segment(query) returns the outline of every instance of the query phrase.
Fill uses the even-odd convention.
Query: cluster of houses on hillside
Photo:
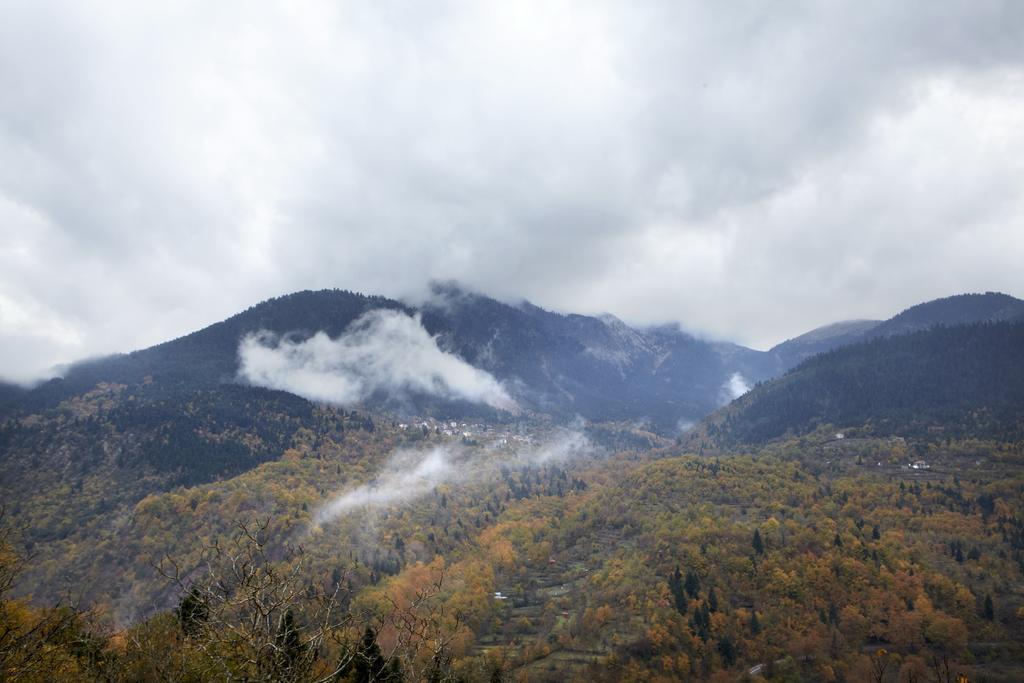
[[[407,423],[403,422],[397,425],[400,430],[420,430],[425,434],[430,433],[455,438],[494,441],[499,445],[520,444],[529,444],[534,440],[528,435],[507,429],[501,429],[487,424],[461,422],[453,420],[445,421],[432,418],[417,418]]]

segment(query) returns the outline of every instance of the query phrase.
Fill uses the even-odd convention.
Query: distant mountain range
[[[27,392],[8,385],[0,386],[0,404],[20,412],[39,411],[94,388],[100,382],[127,385],[129,394],[137,393],[149,400],[183,400],[197,391],[238,384],[238,344],[246,334],[266,330],[301,341],[320,331],[335,339],[368,310],[387,309],[421,317],[423,327],[435,338],[440,348],[493,375],[523,407],[532,412],[600,420],[646,420],[665,433],[699,419],[727,403],[747,387],[779,375],[816,354],[861,341],[913,332],[937,325],[956,325],[987,321],[1024,320],[1024,301],[999,293],[957,295],[915,306],[885,321],[847,321],[814,330],[762,352],[737,345],[700,339],[674,326],[634,329],[615,317],[552,313],[527,302],[510,305],[448,283],[435,283],[429,301],[416,307],[396,300],[336,290],[304,291],[266,301],[226,320],[186,336],[144,350],[76,364],[65,375]],[[494,411],[459,400],[439,400],[424,396],[405,397],[399,402],[386,395],[374,395],[366,407],[449,415],[489,413]]]

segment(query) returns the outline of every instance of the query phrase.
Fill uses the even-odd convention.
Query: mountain
[[[613,317],[553,313],[524,301],[513,305],[474,293],[452,283],[435,283],[427,301],[416,306],[390,299],[337,290],[305,291],[267,300],[212,326],[151,348],[75,364],[64,376],[28,390],[8,385],[0,386],[0,416],[23,417],[59,409],[75,415],[74,401],[99,390],[105,406],[101,416],[120,433],[142,430],[127,442],[125,458],[177,470],[188,482],[240,471],[271,456],[282,435],[277,424],[263,426],[258,439],[231,444],[210,434],[241,434],[254,426],[245,406],[256,404],[287,414],[309,411],[308,402],[282,392],[258,391],[238,381],[240,339],[251,333],[266,330],[301,341],[320,331],[336,339],[365,313],[383,309],[416,316],[441,348],[497,378],[526,411],[567,419],[577,414],[589,420],[646,421],[665,434],[709,414],[757,382],[767,380],[817,354],[860,341],[903,334],[935,325],[1023,319],[1024,301],[994,293],[955,296],[915,306],[886,321],[849,321],[814,330],[763,353],[728,343],[701,340],[673,325],[636,329]],[[363,409],[453,417],[468,416],[502,418],[496,410],[464,401],[418,395],[395,397],[379,392],[363,402]],[[159,454],[170,433],[200,435],[192,446],[170,459]],[[190,405],[217,407],[215,424],[208,415]]]
[[[664,438],[637,425],[641,416],[665,426],[690,410],[708,410],[781,367],[778,356],[696,338],[673,326],[637,329],[611,316],[561,315],[524,303],[508,304],[451,285],[436,285],[429,301],[415,305],[345,292],[303,292],[271,300],[194,334],[142,351],[76,365],[65,377],[32,390],[0,386],[0,501],[18,531],[16,549],[0,518],[1,627],[41,636],[16,652],[40,653],[40,680],[207,680],[225,677],[280,680],[257,653],[289,643],[290,653],[316,653],[308,669],[288,680],[356,680],[338,665],[355,652],[392,653],[408,680],[840,680],[867,680],[883,666],[923,678],[932,661],[975,680],[1022,681],[1024,513],[1021,443],[1024,438],[1024,321],[975,322],[867,338],[809,357],[779,379],[763,382],[694,429],[690,444]],[[361,315],[382,309],[415,316],[441,348],[498,378],[527,410],[466,420],[404,419],[377,410],[387,397],[345,409],[237,381],[239,339],[265,328],[297,340],[344,335]],[[453,415],[474,407],[416,397],[408,408]],[[855,323],[803,336],[804,347],[857,334]],[[835,445],[801,435],[847,431],[842,459],[820,457]],[[326,606],[344,623],[321,641],[314,630]],[[616,420],[569,429],[550,418],[577,414]],[[65,598],[95,612],[73,623]],[[0,680],[12,677],[8,649],[0,654]],[[718,447],[716,458],[681,454],[702,447]],[[35,628],[38,619],[70,625],[62,631]],[[927,472],[906,467],[909,458],[927,458]]]
[[[868,434],[910,436],[920,438],[973,437],[1015,441],[1024,440],[1024,322],[1003,322],[935,327],[907,334],[877,337],[810,358],[780,378],[761,385],[709,419],[690,438],[692,443],[712,443],[720,447],[760,443],[779,437],[809,433],[821,425],[858,429]]]
[[[262,330],[293,333],[301,339],[321,330],[332,336],[338,335],[354,320],[367,311],[382,308],[409,311],[407,307],[397,301],[336,290],[318,292],[300,292],[267,300],[225,320],[183,337],[141,350],[78,363],[71,366],[63,377],[44,383],[23,397],[29,409],[37,410],[51,407],[62,400],[89,390],[101,382],[123,384],[136,389],[145,383],[148,395],[179,398],[201,388],[209,388],[236,382],[239,342],[245,334]]]
[[[589,419],[650,420],[663,429],[672,430],[679,421],[695,421],[732,398],[726,387],[736,373],[749,384],[778,373],[778,363],[766,354],[735,345],[701,340],[673,326],[635,330],[612,316],[595,317],[554,313],[525,302],[513,306],[448,284],[435,284],[429,301],[418,308],[390,299],[336,290],[306,291],[268,300],[230,318],[186,336],[144,350],[76,364],[60,379],[52,380],[19,397],[22,412],[42,411],[104,383],[126,385],[130,394],[144,394],[149,400],[184,400],[197,390],[216,390],[237,383],[239,342],[246,334],[266,330],[300,341],[320,331],[335,339],[367,311],[385,309],[421,315],[423,326],[443,348],[502,381],[520,404],[536,412],[568,416],[578,414]],[[420,400],[397,402],[380,395],[372,402],[374,408],[457,414],[478,414],[480,409],[463,403]]]
[[[14,384],[0,381],[0,415],[2,415],[5,407],[10,404],[14,404],[23,399],[26,393],[26,389]]]
[[[905,334],[926,329],[938,325],[962,325],[970,323],[1024,320],[1024,301],[1005,294],[988,292],[983,294],[962,294],[938,299],[916,305],[884,321],[868,320],[852,320],[835,323],[821,327],[779,344],[769,350],[783,368],[788,369],[817,354],[868,339]]]
[[[754,383],[768,379],[816,354],[866,339],[885,338],[938,324],[1021,319],[1024,302],[1002,294],[962,295],[920,304],[884,322],[850,321],[815,330],[762,353],[736,345],[699,339],[672,325],[637,329],[610,315],[595,317],[551,312],[526,302],[504,303],[449,283],[434,283],[429,300],[416,306],[390,299],[337,290],[305,291],[271,299],[194,333],[144,350],[78,363],[64,376],[28,390],[10,385],[0,385],[0,416],[24,417],[56,411],[78,421],[86,404],[89,419],[102,421],[119,436],[118,461],[144,466],[180,482],[204,481],[242,471],[275,456],[291,432],[311,416],[311,403],[285,392],[260,390],[238,382],[238,344],[246,334],[266,330],[301,341],[320,331],[335,339],[366,313],[383,309],[416,316],[441,348],[497,378],[526,411],[566,419],[579,415],[590,420],[645,421],[666,434],[713,412]],[[379,393],[364,401],[364,410],[503,419],[494,409],[461,401],[418,395],[397,398]],[[10,448],[50,452],[57,443],[45,429],[30,438],[23,433]],[[290,421],[253,420],[253,406],[260,406],[257,414],[306,415]],[[74,421],[62,431],[85,428]],[[172,458],[165,444],[176,443]],[[240,436],[255,431],[255,439]]]
[[[835,323],[821,327],[779,344],[768,351],[778,357],[783,367],[788,368],[794,367],[807,358],[835,348],[857,342],[883,321],[874,320],[852,320]]]
[[[381,409],[494,423],[530,424],[580,415],[591,420],[649,421],[664,432],[677,433],[679,423],[698,419],[731,399],[728,382],[758,381],[776,372],[768,355],[733,345],[700,340],[672,326],[637,330],[614,318],[556,314],[527,303],[507,304],[448,285],[436,285],[429,302],[416,307],[398,301],[335,290],[297,293],[269,300],[214,325],[151,348],[76,364],[64,376],[29,390],[7,385],[0,392],[0,497],[32,531],[28,538],[40,548],[42,560],[25,585],[77,585],[90,566],[74,566],[60,559],[102,537],[111,539],[97,565],[114,562],[123,524],[129,523],[140,500],[176,489],[229,481],[272,463],[292,450],[330,451],[328,444],[346,444],[336,455],[344,471],[364,455],[364,442],[381,442],[370,451],[386,453],[390,437],[377,434],[395,427]],[[421,396],[372,396],[354,409],[319,405],[292,393],[249,385],[238,380],[240,340],[250,333],[268,329],[292,340],[307,340],[320,331],[336,339],[364,314],[382,309],[417,316],[438,346],[498,378],[526,411],[516,416],[466,402]]]
[[[1024,321],[1024,301],[1002,293],[987,292],[983,294],[964,294],[947,297],[916,305],[881,323],[869,331],[865,336],[870,337],[890,336],[922,330],[937,325],[961,325],[985,322],[1010,321]]]
[[[751,383],[778,373],[777,363],[766,354],[732,344],[704,341],[684,332],[674,325],[635,330],[610,314],[598,317],[550,312],[526,302],[513,306],[445,284],[434,285],[433,298],[423,308],[423,325],[433,334],[438,335],[441,346],[512,386],[517,399],[541,412],[580,416],[597,420],[629,420],[648,419],[663,430],[673,430],[680,420],[693,421],[731,399],[727,389],[730,378],[737,373]]]

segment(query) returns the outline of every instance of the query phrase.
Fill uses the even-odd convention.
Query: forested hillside
[[[994,683],[1020,680],[1024,638],[1024,483],[1020,448],[978,441],[937,444],[915,451],[932,465],[924,472],[905,469],[906,443],[862,440],[825,461],[814,443],[783,442],[756,455],[714,458],[631,452],[564,465],[504,469],[477,483],[440,486],[422,498],[352,515],[304,534],[324,486],[368,476],[377,469],[370,440],[361,439],[340,450],[300,448],[231,482],[182,489],[143,500],[89,571],[109,571],[118,557],[135,557],[134,593],[119,596],[119,608],[144,596],[143,585],[158,587],[179,606],[112,634],[103,611],[65,626],[60,646],[38,654],[53,671],[83,680],[127,680],[156,673],[178,680],[198,680],[225,670],[257,680],[316,680],[337,670],[340,680],[367,681],[367,667],[382,674],[375,680],[524,681],[667,681],[676,680],[955,681],[958,674]],[[278,582],[300,588],[271,613],[270,627],[226,639]],[[235,579],[228,583],[240,598],[236,612],[227,611],[210,576],[232,577],[224,563],[239,552],[263,587]],[[54,613],[6,609],[3,616],[23,630]],[[276,642],[285,659],[244,658],[259,642]],[[357,442],[369,457],[336,474]],[[322,622],[325,595],[336,602],[336,623]],[[233,525],[232,519],[244,519],[252,540]]]
[[[879,325],[881,321],[871,320],[858,320],[835,323],[816,329],[777,345],[768,351],[779,358],[784,368],[790,369],[810,357],[840,347],[861,341],[871,330]]]
[[[1015,441],[1024,440],[1024,323],[995,323],[935,328],[906,335],[878,338],[813,357],[779,379],[760,386],[710,419],[690,437],[690,443],[725,447],[762,442],[789,434],[803,434],[827,423],[842,429],[852,427],[869,434],[888,434],[934,438],[959,438],[970,436]]]
[[[981,294],[962,294],[938,299],[913,306],[884,321],[872,320],[857,320],[835,323],[811,331],[775,346],[768,352],[779,358],[785,369],[790,369],[814,355],[869,339],[923,331],[938,325],[949,326],[1002,321],[1015,322],[1024,321],[1024,301],[1005,294],[989,292]]]
[[[1005,294],[990,292],[980,294],[962,294],[943,298],[913,306],[867,331],[867,337],[888,336],[923,330],[938,325],[949,326],[993,322],[1024,322],[1024,301]]]

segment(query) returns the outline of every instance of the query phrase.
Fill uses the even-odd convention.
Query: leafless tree
[[[439,681],[451,680],[451,664],[453,659],[452,642],[462,621],[461,615],[447,613],[443,604],[435,599],[442,592],[444,581],[444,572],[440,571],[435,580],[428,585],[418,589],[408,605],[401,606],[389,598],[390,608],[383,623],[395,633],[394,644],[388,656],[402,659],[410,680]]]
[[[871,661],[871,674],[873,683],[882,683],[886,672],[890,665],[891,661],[888,651],[883,648],[879,648],[874,654]]]
[[[254,523],[237,522],[234,533],[226,543],[213,542],[204,549],[202,562],[196,570],[184,573],[173,558],[164,557],[157,569],[180,589],[184,597],[176,612],[190,645],[201,653],[205,675],[222,680],[271,681],[312,681],[315,666],[330,642],[341,637],[353,618],[340,607],[338,587],[330,594],[306,580],[303,574],[304,555],[300,547],[287,547],[279,558],[271,558],[266,533],[270,524],[267,520]],[[335,668],[339,670],[344,663],[340,661]],[[332,669],[327,678],[337,674]]]
[[[359,670],[404,671],[407,680],[444,679],[436,674],[447,670],[450,663],[450,644],[459,620],[448,618],[436,597],[443,587],[443,571],[434,583],[418,591],[409,603],[400,605],[388,597],[389,607],[383,614],[354,614],[343,607],[351,596],[342,595],[344,581],[335,582],[331,592],[308,580],[302,548],[289,546],[272,552],[267,541],[268,520],[252,524],[239,522],[227,543],[214,542],[205,549],[200,566],[186,573],[173,558],[165,557],[156,568],[178,588],[183,597],[175,613],[188,648],[197,652],[201,661],[190,661],[191,670],[203,679],[327,683]],[[389,635],[387,651],[370,651],[360,643],[368,628],[374,636],[384,631]],[[382,675],[370,680],[390,680]]]

